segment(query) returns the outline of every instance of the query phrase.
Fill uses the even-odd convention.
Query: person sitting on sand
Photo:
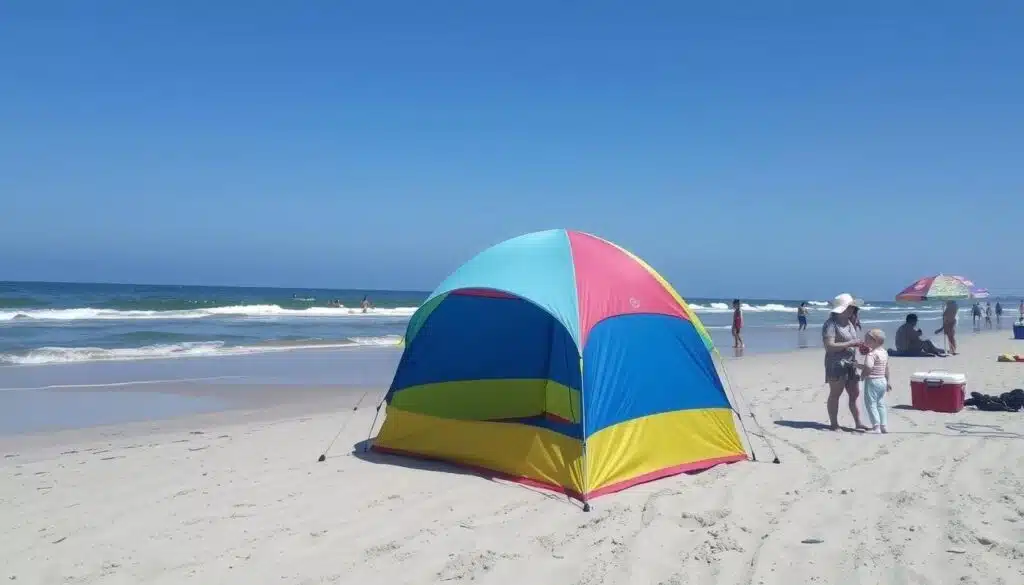
[[[922,331],[917,327],[918,323],[918,316],[912,313],[907,315],[905,323],[898,328],[895,337],[895,347],[898,355],[905,356],[914,356],[919,355],[945,357],[945,352],[936,346],[930,340],[922,339]]]
[[[850,294],[844,293],[835,297],[829,317],[822,326],[822,338],[825,349],[824,363],[826,380],[830,390],[827,402],[827,407],[831,430],[835,431],[840,429],[838,422],[839,401],[844,391],[848,394],[849,406],[857,431],[869,430],[861,422],[858,404],[858,399],[860,395],[859,378],[856,365],[856,351],[862,344],[851,319],[858,302]]]

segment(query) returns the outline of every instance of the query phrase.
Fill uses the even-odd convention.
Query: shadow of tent
[[[567,500],[576,507],[583,508],[581,502],[564,494],[528,485],[500,473],[463,464],[457,464],[441,459],[434,459],[423,456],[396,454],[375,451],[371,449],[373,442],[372,438],[353,444],[352,456],[362,461],[378,465],[387,465],[415,470],[428,471],[480,478],[501,485],[509,485],[518,489],[526,489],[550,499],[560,501]]]

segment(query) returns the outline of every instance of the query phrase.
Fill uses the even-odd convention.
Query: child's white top
[[[889,359],[889,355],[887,351],[884,347],[878,347],[868,353],[865,360],[865,364],[867,368],[867,377],[874,379],[886,379],[886,374],[887,364]]]

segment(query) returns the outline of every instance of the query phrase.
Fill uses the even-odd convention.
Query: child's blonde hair
[[[875,328],[868,331],[866,335],[867,338],[875,341],[881,344],[885,342],[886,336],[883,330]]]

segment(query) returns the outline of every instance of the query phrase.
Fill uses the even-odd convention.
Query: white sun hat
[[[860,307],[863,303],[848,293],[843,293],[836,296],[832,301],[832,307],[831,312],[835,314],[842,313],[852,306],[856,307]]]

